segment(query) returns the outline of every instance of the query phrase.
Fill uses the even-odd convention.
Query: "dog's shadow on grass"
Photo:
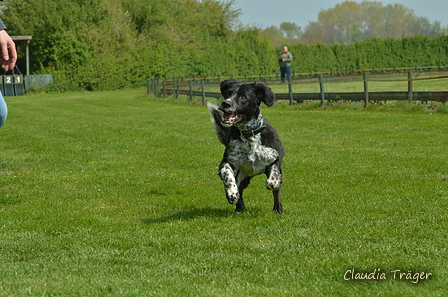
[[[163,223],[173,221],[188,221],[200,218],[223,218],[232,216],[232,212],[228,210],[224,209],[209,207],[199,208],[195,207],[191,207],[177,212],[167,216],[150,218],[146,218],[141,220],[142,224],[146,224]]]

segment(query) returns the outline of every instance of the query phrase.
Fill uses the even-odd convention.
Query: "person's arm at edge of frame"
[[[0,62],[4,71],[9,71],[13,69],[16,63],[17,59],[17,54],[16,47],[14,42],[6,31],[6,27],[1,19],[0,20],[0,49],[1,53],[0,58]]]

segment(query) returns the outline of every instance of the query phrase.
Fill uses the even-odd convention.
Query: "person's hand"
[[[16,63],[17,59],[17,53],[16,49],[15,44],[11,38],[5,30],[1,30],[0,33],[0,52],[1,50],[0,62],[4,71],[9,71],[13,69]]]

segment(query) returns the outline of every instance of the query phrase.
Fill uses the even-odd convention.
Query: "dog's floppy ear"
[[[262,83],[258,83],[254,82],[253,85],[255,89],[257,98],[260,102],[263,102],[269,107],[273,105],[275,101],[275,95],[272,91],[271,88]]]
[[[221,82],[220,87],[221,94],[224,96],[226,94],[224,94],[227,89],[233,84],[236,83],[238,83],[238,81],[234,79],[227,79],[229,80],[225,80]]]

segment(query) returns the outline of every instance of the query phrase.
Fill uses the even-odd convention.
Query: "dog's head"
[[[220,86],[221,94],[223,95],[224,99],[218,109],[223,112],[222,124],[225,126],[232,126],[236,124],[246,122],[259,116],[260,111],[259,107],[262,101],[269,107],[273,105],[275,101],[275,95],[269,87],[261,83],[255,83],[249,84],[240,82],[233,79],[222,81]]]

